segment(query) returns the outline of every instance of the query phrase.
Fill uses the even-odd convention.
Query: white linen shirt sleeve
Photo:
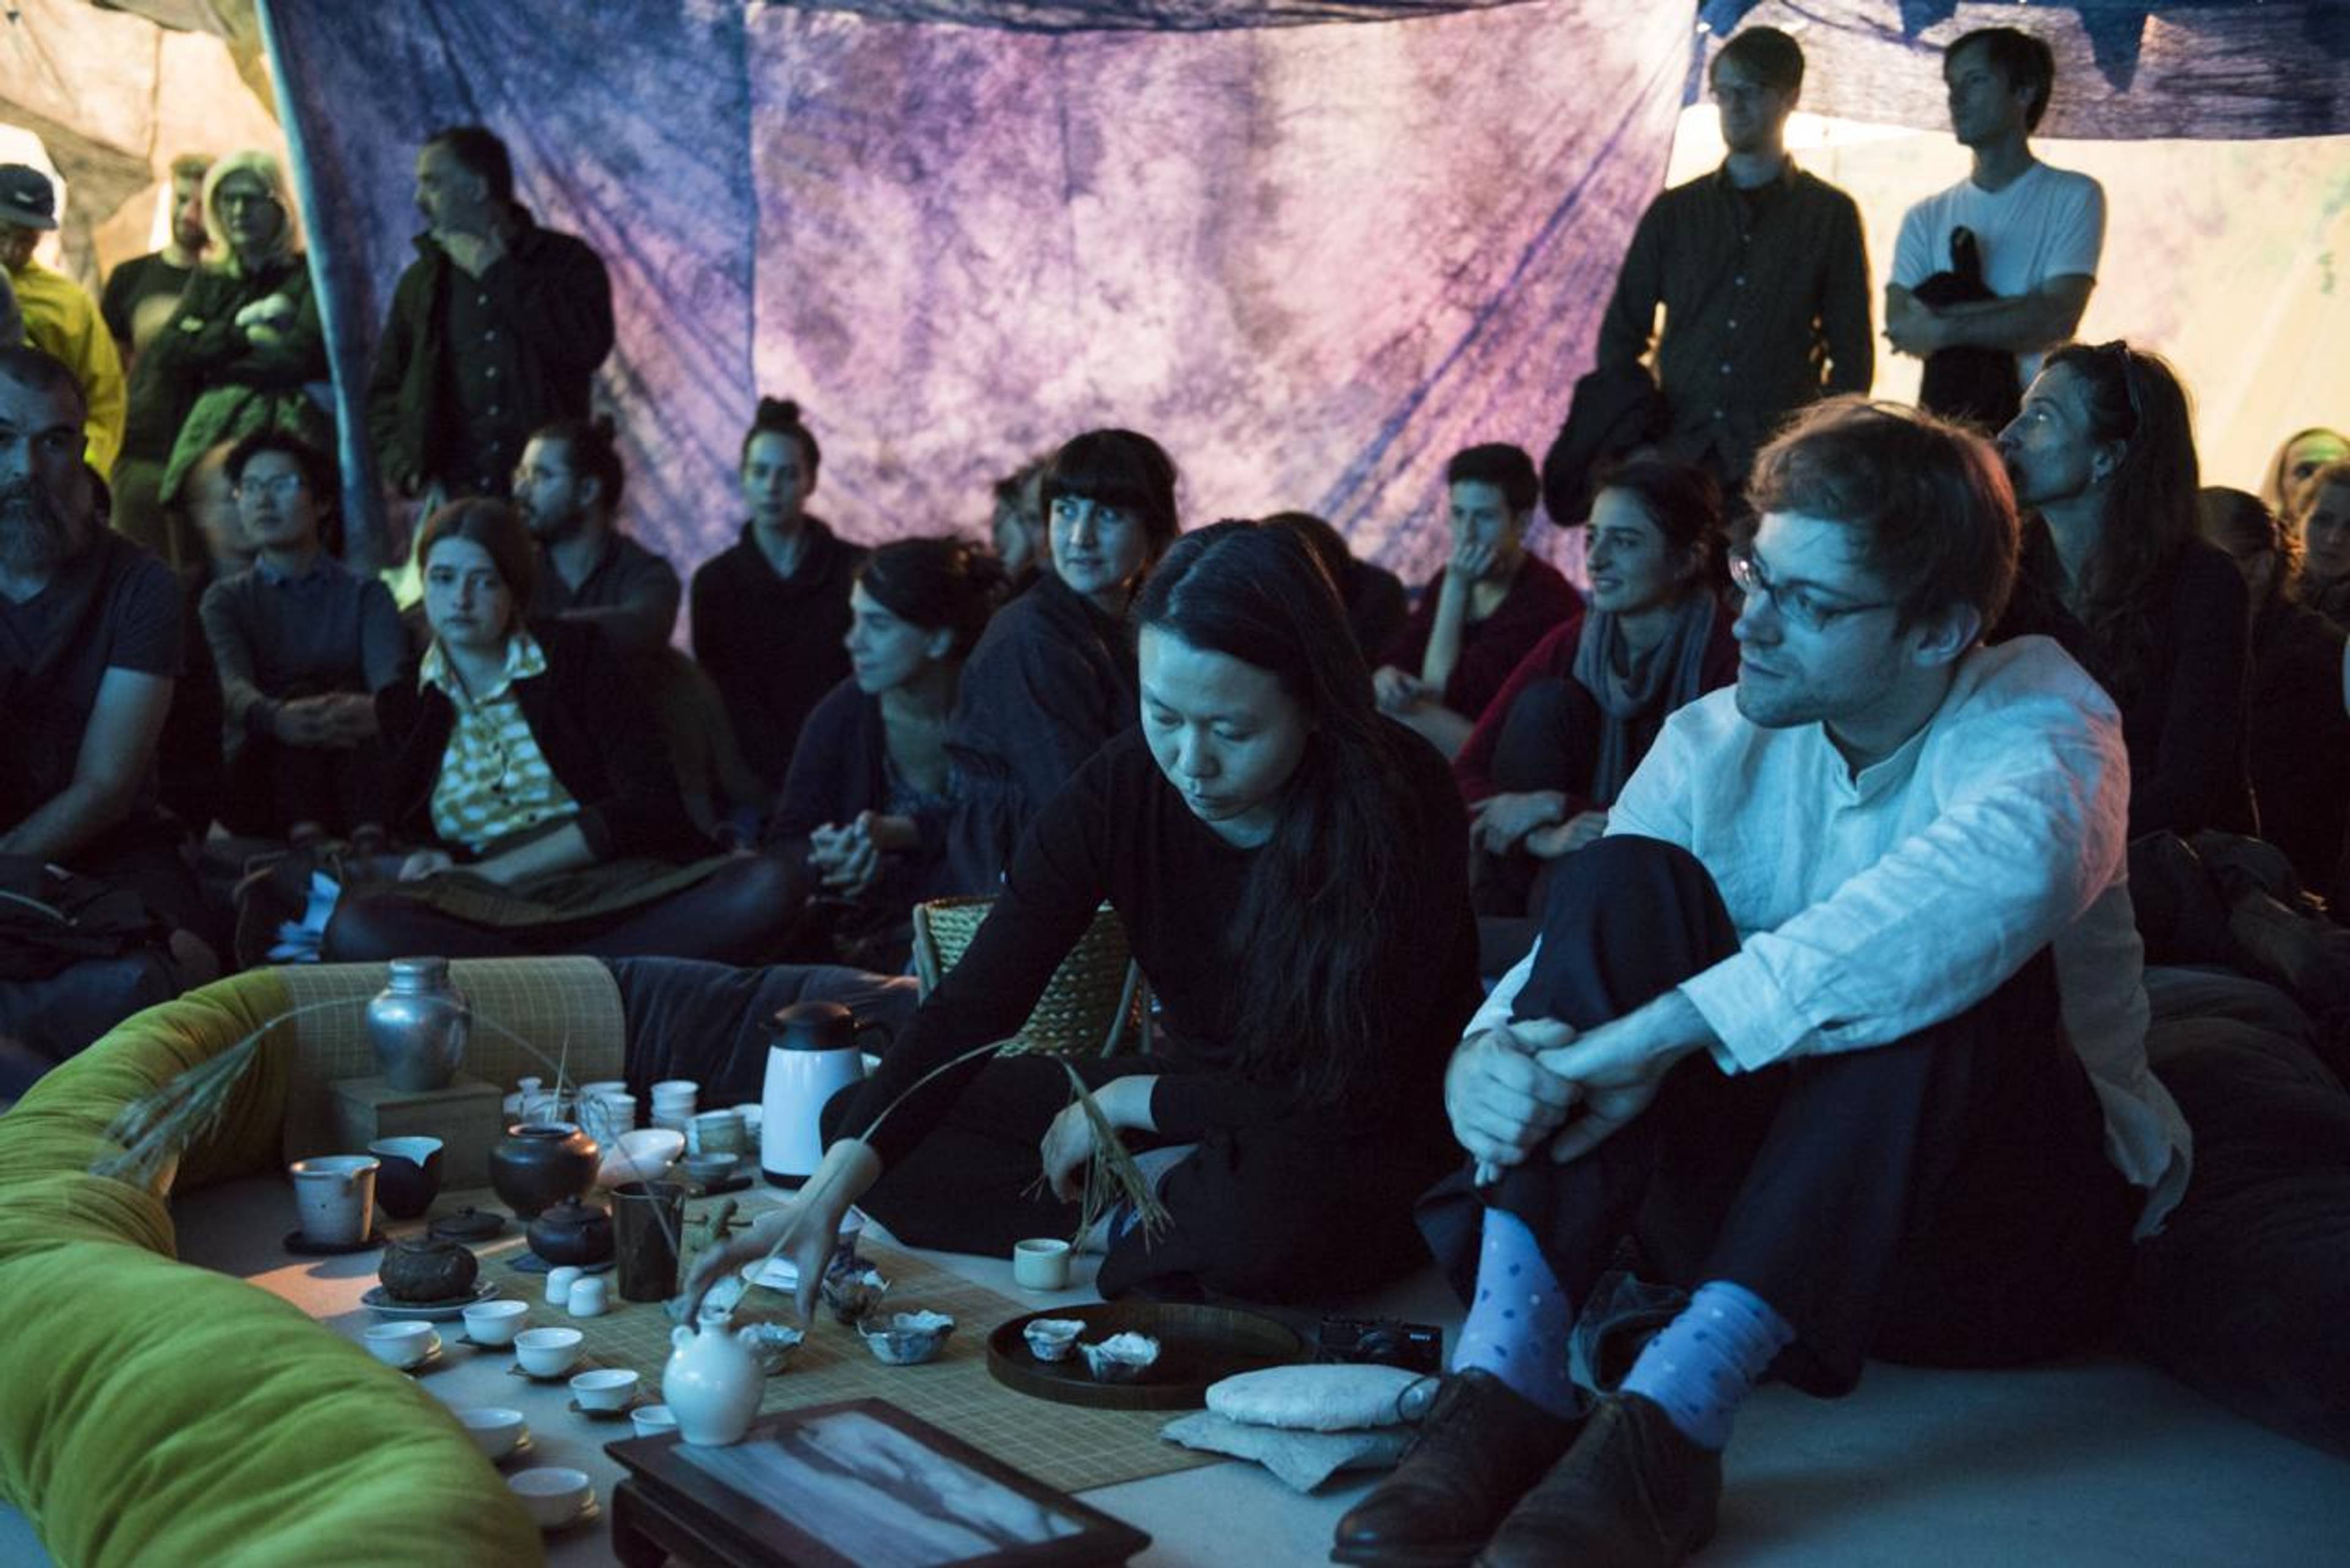
[[[2027,694],[1957,720],[1933,744],[1910,787],[1937,790],[1942,804],[1933,818],[1830,894],[1773,929],[1750,936],[1741,951],[1681,985],[1740,1068],[1752,1070],[1793,1054],[1853,1049],[1889,1043],[1950,1018],[1987,996],[2086,909],[2118,876],[2126,837],[2127,763],[2115,711],[2085,680],[2074,691]]]

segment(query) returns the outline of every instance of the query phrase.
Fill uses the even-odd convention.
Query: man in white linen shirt
[[[1733,1408],[1765,1367],[1823,1397],[1850,1389],[1867,1354],[1950,1365],[2007,1365],[2070,1350],[2110,1326],[2134,1243],[2174,1203],[2187,1179],[2187,1129],[2146,1065],[2139,949],[2124,878],[2128,775],[2116,712],[2101,690],[2050,640],[1981,646],[2013,586],[2019,531],[2011,487],[1988,441],[1917,411],[1846,398],[1815,406],[1759,455],[1749,489],[1761,521],[1736,556],[1740,680],[1674,714],[1612,811],[1607,836],[1562,867],[1539,941],[1473,1019],[1447,1074],[1447,1113],[1477,1169],[1430,1195],[1422,1224],[1471,1303],[1452,1366],[1409,1459],[1337,1527],[1341,1562],[1675,1563],[1711,1536]],[[1649,1276],[1693,1293],[1611,1394],[1592,1397],[1568,1376],[1566,1335],[1624,1241]]]

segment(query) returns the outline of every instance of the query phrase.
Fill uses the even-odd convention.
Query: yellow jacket
[[[79,379],[87,405],[88,461],[100,474],[110,476],[123,436],[127,408],[125,378],[116,343],[88,293],[70,278],[36,262],[28,262],[23,269],[10,274],[30,343],[67,364]]]

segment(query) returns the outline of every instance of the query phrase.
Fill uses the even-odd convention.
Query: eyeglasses
[[[1851,605],[1823,604],[1802,587],[1782,587],[1773,583],[1757,558],[1749,550],[1740,549],[1730,552],[1727,565],[1732,583],[1748,599],[1762,597],[1788,623],[1808,633],[1820,633],[1841,618],[1866,612],[1896,607],[1893,600]]]
[[[299,474],[284,474],[267,478],[245,480],[237,485],[236,493],[240,496],[268,496],[279,499],[289,498],[300,493],[304,487],[304,480]]]
[[[225,190],[215,192],[214,203],[224,210],[251,206],[276,206],[279,204],[274,195],[265,191],[239,191]]]

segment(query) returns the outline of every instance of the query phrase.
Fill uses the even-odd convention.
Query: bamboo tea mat
[[[1054,1403],[1015,1392],[994,1380],[986,1367],[986,1338],[1001,1324],[1035,1310],[892,1247],[867,1240],[859,1252],[892,1283],[884,1310],[940,1310],[955,1317],[956,1327],[938,1360],[912,1367],[885,1366],[874,1357],[853,1329],[839,1324],[824,1309],[781,1373],[769,1378],[761,1414],[854,1398],[882,1397],[1061,1490],[1076,1492],[1217,1462],[1220,1456],[1187,1449],[1158,1437],[1171,1413],[1095,1409]],[[671,1349],[671,1323],[660,1304],[619,1302],[600,1318],[577,1319],[543,1302],[543,1276],[519,1273],[511,1267],[512,1251],[485,1262],[485,1275],[528,1305],[530,1326],[567,1326],[582,1330],[586,1365],[633,1369],[640,1375],[646,1399],[654,1399]],[[788,1302],[780,1293],[754,1287],[744,1299],[759,1314],[791,1322]]]

